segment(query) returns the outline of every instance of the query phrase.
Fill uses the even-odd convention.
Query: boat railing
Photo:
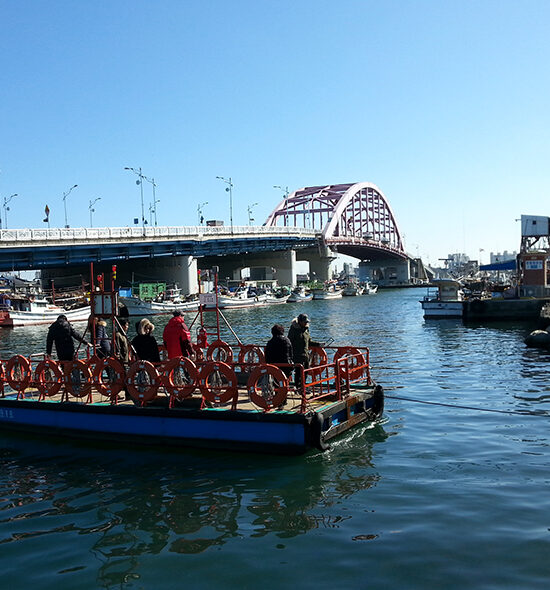
[[[56,361],[41,353],[34,353],[27,357],[16,355],[0,362],[0,388],[3,396],[7,385],[19,398],[44,399],[85,403],[109,402],[116,405],[121,391],[128,391],[136,405],[145,406],[168,399],[168,407],[172,408],[191,397],[200,402],[201,409],[230,405],[231,409],[237,409],[237,404],[251,404],[258,411],[271,411],[282,408],[291,398],[294,410],[305,413],[311,403],[324,400],[341,400],[350,394],[354,383],[362,382],[370,385],[369,353],[367,348],[331,347],[333,358],[306,369],[301,365],[286,364],[268,365],[263,357],[263,347],[250,345],[239,347],[239,353],[223,342],[216,356],[211,352],[194,361],[185,357],[165,359],[158,363],[135,360],[125,367],[115,358],[100,359],[93,354],[93,348],[87,348],[82,357],[73,361]],[[293,372],[299,374],[298,385],[291,386],[290,377]],[[200,400],[194,393],[200,393]]]

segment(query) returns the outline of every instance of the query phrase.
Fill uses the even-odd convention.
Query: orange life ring
[[[42,396],[52,397],[58,393],[63,383],[63,373],[57,362],[51,359],[43,359],[37,366],[34,373],[34,379],[37,388]],[[49,372],[49,376],[45,377],[47,372]]]
[[[323,369],[314,369],[319,366],[326,365],[328,361],[328,356],[325,350],[320,346],[311,346],[310,349],[310,370],[307,372],[314,378],[318,378],[322,375]]]
[[[5,374],[4,364],[1,360],[0,363],[0,395],[4,395],[4,388],[6,379]]]
[[[80,359],[73,361],[69,361],[63,364],[64,372],[65,389],[69,393],[78,398],[83,398],[90,394],[92,387],[92,373],[90,368],[84,360]],[[76,370],[79,374],[78,384],[73,381],[73,374]]]
[[[30,382],[32,374],[30,360],[21,355],[15,355],[8,360],[6,367],[6,379],[8,383],[15,391],[22,392],[27,388]]]
[[[284,372],[278,367],[268,364],[264,364],[256,367],[250,375],[247,386],[251,401],[265,410],[276,408],[284,404],[287,398],[289,381]],[[267,397],[263,395],[266,391],[267,384],[265,382],[265,377],[271,377],[277,384],[272,389],[274,395]],[[259,383],[263,378],[264,384]]]
[[[262,347],[255,345],[242,345],[239,352],[238,361],[239,364],[252,364],[256,365],[260,364],[265,363],[265,355]],[[254,360],[255,356],[258,360]],[[250,359],[251,356],[253,360]]]
[[[337,364],[340,359],[350,356],[347,367],[345,363],[339,363],[341,375],[346,379],[353,380],[361,378],[364,374],[366,366],[366,361],[363,353],[354,347],[348,346],[339,347],[334,356],[334,363]]]
[[[170,395],[175,397],[180,401],[190,396],[196,388],[199,376],[197,368],[193,361],[184,356],[171,359],[163,365],[161,377],[162,384]],[[175,378],[178,370],[185,372],[190,377],[190,382],[186,383],[176,383]]]
[[[99,359],[95,364],[93,371],[93,382],[96,388],[101,395],[112,398],[116,396],[123,388],[125,383],[125,370],[123,364],[117,359],[112,357],[108,357],[103,359]],[[106,372],[108,379],[104,378]]]
[[[127,388],[132,398],[136,401],[143,403],[153,400],[156,396],[160,383],[159,373],[152,363],[148,361],[136,361],[131,365],[126,377]],[[150,383],[141,382],[137,375],[145,373]]]
[[[204,399],[212,403],[225,403],[234,398],[238,392],[237,378],[235,373],[231,367],[227,364],[222,362],[212,362],[205,363],[202,368],[199,375],[199,387]],[[222,382],[222,378],[225,378],[225,383]],[[219,380],[219,384],[215,382]]]
[[[221,340],[214,340],[209,346],[206,353],[206,359],[209,361],[225,363],[231,363],[233,360],[233,352],[230,346],[225,342]],[[217,351],[217,358],[214,357]]]

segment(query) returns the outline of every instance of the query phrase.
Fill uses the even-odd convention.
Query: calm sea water
[[[344,588],[547,589],[550,582],[550,354],[525,348],[522,340],[532,327],[524,324],[466,325],[454,320],[424,321],[418,301],[422,290],[394,290],[359,298],[228,312],[231,324],[244,341],[266,342],[273,322],[288,324],[292,316],[304,310],[310,315],[312,337],[323,341],[332,336],[338,344],[370,345],[374,376],[387,393],[385,420],[373,427],[358,428],[336,442],[329,451],[292,458],[217,452],[85,445],[21,435],[0,434],[0,559],[2,587],[15,589],[86,588],[149,589],[180,588]],[[45,328],[0,331],[1,356],[44,348]],[[157,336],[166,320],[157,318]]]

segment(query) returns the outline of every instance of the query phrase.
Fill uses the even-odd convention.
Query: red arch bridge
[[[302,188],[285,196],[262,226],[228,227],[64,228],[0,230],[0,271],[41,270],[45,278],[88,273],[90,261],[102,269],[117,263],[120,279],[124,280],[135,274],[137,279],[152,278],[178,281],[188,293],[194,290],[196,283],[197,258],[201,268],[218,265],[222,277],[233,277],[238,268],[271,269],[281,284],[294,284],[296,280],[296,260],[309,260],[311,272],[321,281],[329,278],[331,261],[340,253],[357,258],[370,277],[387,283],[404,284],[420,278],[422,266],[408,256],[395,218],[387,199],[377,186],[368,182]],[[270,274],[267,270],[263,278]]]

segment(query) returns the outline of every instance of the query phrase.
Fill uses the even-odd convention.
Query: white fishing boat
[[[235,309],[257,307],[266,305],[267,295],[263,294],[259,295],[245,287],[240,287],[233,293],[229,294],[227,293],[218,295],[218,305],[219,309]],[[211,299],[213,300],[205,303],[206,309],[216,309],[215,299]]]
[[[449,278],[432,280],[432,287],[428,288],[428,293],[420,302],[424,311],[424,318],[451,318],[463,316],[463,300],[462,285],[459,281]]]
[[[343,296],[355,296],[362,295],[364,291],[364,287],[356,283],[349,283],[344,287],[343,292]]]
[[[327,284],[324,288],[320,289],[313,289],[313,300],[324,300],[341,298],[343,294],[343,289],[338,287],[333,284]]]
[[[169,314],[177,310],[184,312],[187,311],[194,311],[198,310],[199,304],[198,300],[192,300],[188,301],[182,300],[148,301],[143,300],[136,296],[130,297],[123,297],[121,296],[118,301],[126,307],[129,316],[141,316]]]
[[[313,299],[313,293],[307,291],[305,287],[301,286],[293,289],[287,300],[288,303],[300,303],[310,301]]]
[[[371,295],[376,294],[378,289],[378,285],[374,285],[369,282],[366,282],[363,286],[363,294],[366,295]]]
[[[41,295],[29,295],[24,297],[19,297],[13,300],[5,297],[0,307],[0,327],[11,327],[47,324],[53,323],[59,315],[64,314],[70,322],[84,321],[87,320],[91,313],[89,304],[85,303],[79,306],[69,307],[54,304]]]

